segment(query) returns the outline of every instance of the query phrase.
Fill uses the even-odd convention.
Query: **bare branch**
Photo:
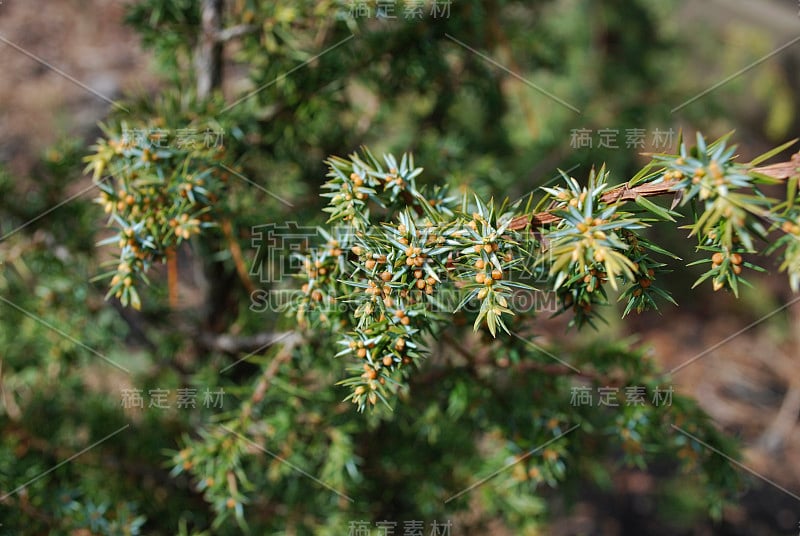
[[[213,90],[217,89],[221,86],[222,78],[222,42],[218,38],[221,28],[222,0],[203,0],[201,7],[201,32],[195,55],[195,65],[197,80],[197,90],[198,98],[202,100],[208,98]]]
[[[647,197],[676,194],[673,188],[677,181],[673,179],[658,183],[645,183],[631,188],[624,184],[611,190],[602,196],[602,200],[607,203],[613,203],[619,201],[634,201],[638,196]],[[777,163],[771,165],[753,168],[751,172],[767,175],[776,179],[787,179],[797,174],[800,167],[800,151],[794,155],[790,161]],[[549,210],[529,215],[524,215],[514,218],[509,225],[509,230],[522,230],[530,224],[534,229],[557,221],[561,218],[553,214]]]
[[[244,352],[251,352],[274,345],[276,343],[281,342],[287,345],[294,344],[294,334],[288,333],[277,333],[268,332],[247,336],[236,336],[225,334],[218,335],[208,334],[204,334],[200,336],[201,343],[208,348],[218,351],[232,354],[236,354]]]
[[[225,42],[249,33],[253,33],[258,30],[258,26],[249,24],[243,24],[220,30],[216,35],[216,40],[219,42]]]

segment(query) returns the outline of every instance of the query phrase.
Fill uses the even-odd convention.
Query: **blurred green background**
[[[413,151],[424,182],[515,200],[556,179],[558,168],[584,180],[592,166],[605,163],[622,183],[648,160],[640,153],[674,151],[679,132],[717,137],[735,129],[743,161],[800,133],[800,18],[793,2],[758,0],[677,1],[609,0],[364,2],[231,0],[223,3],[222,25],[242,31],[224,43],[221,84],[209,99],[198,98],[194,56],[201,36],[199,0],[69,1],[0,2],[0,165],[0,534],[302,534],[358,534],[357,520],[379,535],[378,522],[421,520],[428,535],[435,521],[453,523],[452,534],[796,534],[800,503],[775,487],[753,479],[716,521],[708,518],[703,483],[689,482],[657,455],[648,470],[624,465],[615,447],[592,460],[578,440],[543,467],[552,473],[521,488],[510,472],[471,499],[444,505],[441,498],[535,444],[516,438],[520,426],[568,428],[569,386],[528,378],[509,384],[503,401],[451,371],[440,381],[425,384],[391,416],[361,416],[342,403],[341,370],[325,334],[287,350],[253,342],[294,327],[283,315],[252,310],[250,292],[237,269],[236,243],[249,268],[260,269],[251,229],[271,223],[322,224],[319,193],[328,155],[347,155],[363,144],[376,153]],[[223,210],[233,223],[233,232],[211,231],[179,249],[178,303],[169,304],[166,269],[155,266],[139,312],[105,299],[106,283],[96,279],[115,252],[95,244],[111,235],[82,160],[101,133],[99,120],[116,132],[129,127],[176,129],[211,124],[225,133],[225,158],[246,180],[230,179]],[[796,423],[800,402],[796,377],[798,308],[786,308],[672,378],[676,392],[693,397],[718,427],[741,441],[746,466],[800,494],[800,439]],[[788,285],[774,271],[757,277],[739,301],[704,289],[688,291],[698,272],[679,268],[667,284],[681,305],[621,322],[612,310],[600,332],[567,333],[559,319],[533,324],[542,343],[568,351],[601,354],[633,333],[661,369],[678,365],[773,310],[789,298]],[[661,228],[652,235],[688,261],[696,254],[684,233]],[[270,449],[220,433],[218,423],[239,431],[243,412]],[[517,351],[468,335],[460,342],[484,346],[486,360],[502,359]],[[433,340],[430,373],[449,360],[454,348]],[[179,389],[197,389],[196,408],[177,407]],[[332,493],[279,460],[286,460],[355,500]],[[148,406],[156,389],[169,391],[169,409]],[[123,407],[133,389],[145,395],[143,409]],[[203,403],[204,392],[225,392],[223,407]],[[561,398],[535,399],[537,388]],[[112,108],[105,99],[119,100],[127,109]],[[266,396],[253,397],[267,380]],[[254,276],[250,284],[271,288]]]

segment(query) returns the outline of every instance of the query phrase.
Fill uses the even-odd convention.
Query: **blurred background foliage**
[[[798,131],[796,54],[767,62],[679,109],[674,108],[778,47],[771,32],[718,24],[718,12],[686,2],[555,0],[540,1],[458,0],[451,2],[421,2],[422,17],[406,18],[404,2],[395,4],[394,18],[378,17],[375,2],[231,0],[223,3],[222,27],[242,30],[224,45],[222,85],[211,95],[198,97],[194,56],[202,38],[199,0],[139,0],[126,7],[125,19],[153,55],[159,90],[129,94],[102,119],[109,132],[68,132],[38,158],[25,176],[0,172],[0,378],[3,402],[0,414],[0,534],[345,534],[355,521],[397,520],[422,520],[454,523],[453,533],[559,533],[616,534],[612,526],[638,527],[647,534],[687,533],[699,525],[722,534],[755,533],[723,516],[722,498],[741,489],[733,465],[668,428],[673,422],[732,456],[737,449],[688,397],[676,394],[669,412],[657,407],[586,408],[569,404],[573,386],[666,384],[652,360],[633,339],[617,344],[627,330],[608,313],[611,324],[598,333],[563,334],[564,324],[541,319],[523,326],[534,347],[512,338],[496,342],[459,324],[441,341],[431,341],[431,357],[395,411],[361,415],[341,401],[347,391],[332,386],[343,374],[330,333],[266,343],[295,327],[284,315],[252,310],[251,292],[292,287],[291,277],[270,284],[257,276],[271,270],[254,246],[254,227],[289,222],[311,227],[325,221],[318,189],[325,179],[324,159],[368,145],[376,154],[411,152],[425,171],[418,181],[515,200],[553,180],[559,168],[584,180],[592,166],[607,163],[613,182],[624,182],[647,160],[639,152],[673,150],[678,131],[703,130],[711,139],[735,128],[747,158],[791,137]],[[223,163],[231,169],[214,209],[220,225],[176,245],[179,302],[169,303],[166,267],[155,263],[138,312],[105,297],[107,281],[97,279],[117,250],[95,244],[111,236],[100,208],[81,194],[92,186],[81,171],[94,138],[121,136],[123,128],[204,129],[210,124],[224,133]],[[646,514],[604,503],[619,474],[646,463],[664,486],[646,495]],[[549,441],[554,442],[472,492],[444,502],[477,480]],[[680,302],[704,302],[703,290],[687,294],[696,273],[675,273],[671,289]],[[582,378],[534,372],[551,363],[551,352],[588,373]],[[694,254],[683,233],[661,233],[658,239],[686,260]],[[574,503],[595,505],[582,529],[557,527],[574,514]],[[152,388],[169,390],[171,409],[147,408]],[[198,391],[197,408],[176,408],[178,388]],[[123,391],[141,389],[145,409],[123,408]],[[223,390],[224,407],[204,407],[201,394]],[[617,130],[615,148],[598,146],[600,129]],[[644,147],[627,147],[628,129],[644,129]],[[655,146],[654,131],[674,132],[673,146]],[[592,147],[574,147],[578,129],[591,130]],[[752,300],[758,310],[770,310],[770,296]],[[72,456],[76,459],[26,485],[30,480]],[[254,276],[242,278],[241,261]],[[298,473],[297,466],[325,484]],[[521,362],[532,371],[516,373]]]

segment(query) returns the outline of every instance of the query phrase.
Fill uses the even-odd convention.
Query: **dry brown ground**
[[[0,43],[0,159],[16,174],[24,175],[30,168],[33,158],[60,136],[73,135],[83,138],[90,134],[109,108],[107,102],[56,72],[53,68],[60,70],[96,92],[112,100],[120,97],[125,92],[152,86],[153,78],[148,67],[149,58],[141,49],[138,38],[131,30],[121,24],[125,3],[120,0],[5,0],[0,3],[0,36],[54,67],[49,67],[31,58],[7,43]]]
[[[790,496],[800,497],[800,381],[800,303],[796,303],[762,321],[770,312],[728,314],[723,307],[715,315],[673,315],[655,329],[645,333],[644,338],[651,345],[662,367],[666,370],[682,367],[674,373],[672,382],[676,391],[692,395],[721,428],[740,438],[743,449],[743,465],[774,484],[766,483],[753,475],[754,489],[766,490],[775,499],[773,504],[749,504],[748,508],[768,517],[772,515],[777,525],[796,534],[800,521],[800,500]],[[734,509],[731,516],[744,515],[743,511]]]

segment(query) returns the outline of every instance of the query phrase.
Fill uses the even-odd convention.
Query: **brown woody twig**
[[[620,201],[632,201],[639,197],[651,197],[663,195],[673,195],[677,193],[672,189],[678,181],[673,179],[657,183],[646,183],[632,187],[624,184],[609,191],[600,198],[607,203],[612,203]],[[787,179],[798,174],[798,168],[800,168],[800,151],[788,161],[765,166],[752,168],[750,172],[760,173],[778,179]],[[556,222],[562,218],[547,210],[535,214],[515,217],[508,226],[508,230],[521,230],[529,226],[535,228]]]

